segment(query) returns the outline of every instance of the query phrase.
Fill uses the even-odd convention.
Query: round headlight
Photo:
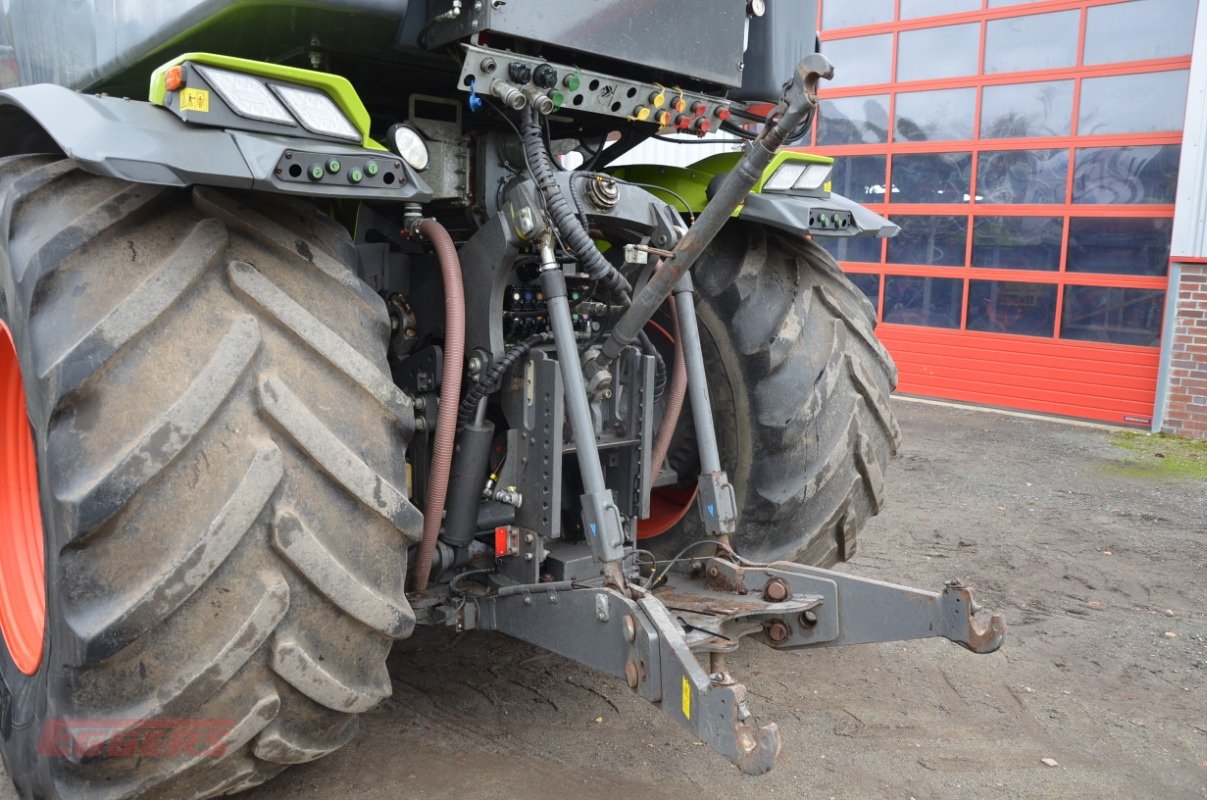
[[[406,124],[398,124],[391,128],[388,136],[391,147],[408,165],[417,170],[424,170],[429,164],[429,152],[425,142],[419,132]]]

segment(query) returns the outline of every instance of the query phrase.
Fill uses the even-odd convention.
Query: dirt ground
[[[1010,629],[1002,651],[979,657],[943,641],[861,646],[787,655],[750,643],[730,661],[735,677],[749,685],[754,714],[780,724],[785,746],[775,772],[747,779],[618,683],[536,649],[495,635],[420,632],[393,655],[394,698],[363,719],[360,738],[328,759],[295,769],[246,796],[249,800],[316,798],[572,798],[895,798],[1206,798],[1207,777],[1207,482],[1202,471],[1166,468],[1161,447],[1120,447],[1106,430],[898,400],[905,444],[889,475],[889,505],[862,534],[853,573],[938,589],[946,578],[961,577],[977,589],[981,604],[1004,612]],[[0,800],[13,798],[5,783]]]

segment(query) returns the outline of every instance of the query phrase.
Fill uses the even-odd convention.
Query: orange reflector
[[[183,74],[183,67],[179,65],[170,68],[165,77],[165,89],[168,91],[176,91],[184,85]]]

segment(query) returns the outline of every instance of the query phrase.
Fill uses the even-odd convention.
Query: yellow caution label
[[[682,679],[682,690],[681,707],[685,719],[690,720],[691,716],[692,697],[691,686],[688,678],[685,675]]]
[[[832,192],[832,180],[827,180],[823,186],[824,191],[828,192]]]
[[[208,113],[209,109],[209,90],[187,88],[181,91],[180,98],[180,111],[195,111],[204,113]]]

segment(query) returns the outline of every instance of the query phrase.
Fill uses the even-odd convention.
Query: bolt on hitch
[[[779,650],[940,637],[952,640],[977,653],[990,653],[1001,647],[1005,634],[1004,618],[995,614],[981,625],[971,590],[953,581],[937,593],[787,562],[745,567],[717,557],[709,561],[701,577],[673,576],[664,587],[650,594],[630,585],[631,597],[609,588],[574,588],[566,584],[532,585],[473,599],[462,611],[459,626],[497,631],[541,647],[625,681],[630,688],[748,774],[763,774],[773,767],[782,743],[776,724],[757,724],[746,703],[746,687],[732,678],[723,660],[746,636]],[[709,655],[708,671],[697,659]]]

